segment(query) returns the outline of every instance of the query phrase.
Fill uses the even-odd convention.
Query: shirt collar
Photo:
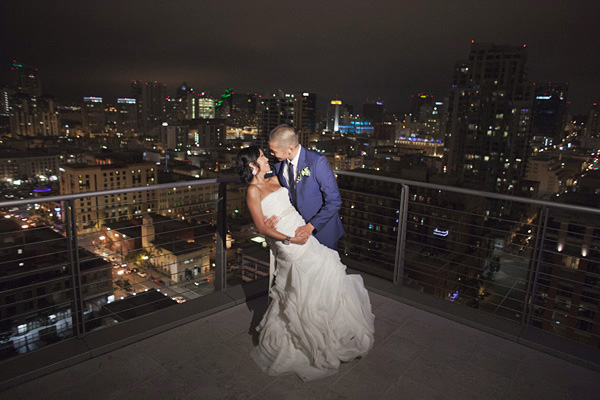
[[[299,159],[301,150],[302,150],[302,147],[299,143],[298,147],[298,151],[296,155],[292,161],[291,159],[291,161],[296,169],[298,166]]]

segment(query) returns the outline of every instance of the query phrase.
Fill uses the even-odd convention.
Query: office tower
[[[132,97],[136,100],[138,115],[138,127],[141,128],[144,134],[150,133],[151,129],[161,125],[165,118],[166,90],[166,85],[156,81],[150,82],[144,82],[136,80],[132,82]]]
[[[188,93],[192,93],[194,92],[193,88],[190,87],[184,82],[177,88],[175,97],[178,99],[186,99]]]
[[[369,101],[363,104],[363,112],[361,118],[362,121],[366,121],[371,123],[372,125],[383,122],[383,103],[380,101]]]
[[[467,61],[456,63],[454,78],[449,95],[449,119],[445,136],[446,171],[457,175],[459,184],[468,187],[499,193],[516,193],[520,188],[527,160],[532,102],[532,86],[527,77],[527,55],[525,47],[502,46],[484,43],[473,43]]]
[[[316,130],[316,94],[307,92],[299,93],[285,93],[281,90],[276,93],[264,94],[260,99],[261,106],[260,127],[261,146],[266,147],[268,140],[268,135],[272,129],[281,124],[286,124],[294,127],[299,136],[300,143],[306,146],[308,142],[308,136]]]
[[[175,125],[182,124],[187,118],[187,102],[186,98],[171,97],[167,97],[165,101],[165,109],[164,122],[166,122],[170,125]]]
[[[164,149],[179,151],[186,151],[188,147],[188,126],[183,126],[167,125],[166,123],[160,126],[160,132],[159,137],[160,143]]]
[[[82,110],[82,127],[84,132],[88,133],[101,133],[105,131],[106,119],[104,110],[103,97],[93,97],[84,97],[81,110]]]
[[[411,111],[410,111],[413,122],[425,122],[432,111],[434,105],[434,101],[433,96],[423,93],[419,93],[415,95],[411,95]]]
[[[39,76],[37,68],[26,66],[13,62],[11,69],[12,80],[11,87],[12,97],[7,93],[4,94],[5,100],[5,108],[7,105],[10,116],[10,129],[13,134],[21,136],[56,136],[59,134],[58,119],[58,112],[55,107],[54,100],[51,96],[42,96],[41,82]]]
[[[42,88],[38,69],[31,66],[26,66],[15,61],[14,60],[11,67],[12,87],[15,92],[20,94],[24,94],[28,96],[38,97],[42,97]]]
[[[3,87],[1,88],[0,89],[0,117],[6,117],[10,116],[10,102],[9,97],[10,91],[8,87]]]
[[[197,114],[196,118],[207,119],[215,119],[215,100],[207,97],[198,97],[197,100]]]
[[[600,138],[600,107],[597,103],[593,103],[588,115],[588,118],[585,130],[585,138]]]
[[[257,119],[257,95],[248,93],[240,94],[236,93],[232,93],[232,95],[228,98],[230,105],[228,124],[237,128],[252,127],[256,127],[258,122]]]
[[[187,119],[215,119],[215,100],[209,97],[205,92],[197,93],[187,93]]]
[[[410,121],[403,121],[403,126],[409,126],[410,134],[423,138],[439,140],[443,140],[444,136],[445,128],[447,121],[447,107],[448,101],[436,101],[433,96],[426,94],[421,93],[411,96],[411,108]]]
[[[546,83],[548,84],[538,85],[534,84],[534,100],[532,122],[531,128],[532,132],[531,144],[539,149],[560,144],[565,136],[565,126],[567,122],[567,103],[568,84],[564,83]]]
[[[194,121],[190,121],[190,126],[189,131],[190,137],[194,146],[205,147],[218,147],[224,144],[226,131],[226,124],[224,119],[201,119]]]
[[[127,136],[131,136],[137,132],[137,108],[136,99],[130,98],[117,98],[117,126],[118,132],[125,134]]]

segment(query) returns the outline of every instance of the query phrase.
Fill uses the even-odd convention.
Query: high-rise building
[[[106,120],[104,109],[103,98],[94,96],[83,97],[82,109],[82,127],[84,132],[89,133],[100,133],[104,131]]]
[[[37,68],[29,67],[13,62],[11,69],[12,79],[12,85],[11,87],[12,97],[6,91],[3,96],[6,97],[4,106],[7,107],[10,115],[10,129],[13,134],[21,136],[55,136],[59,135],[58,112],[55,108],[54,99],[50,96],[42,96],[41,82],[39,76]]]
[[[276,93],[264,94],[260,99],[261,107],[260,128],[261,146],[265,147],[268,141],[268,135],[272,129],[281,124],[286,124],[292,126],[297,131],[301,144],[307,146],[309,135],[316,130],[316,94],[306,92],[298,93],[285,93],[281,90]]]
[[[539,148],[543,148],[558,144],[564,139],[568,113],[567,110],[567,102],[568,84],[564,83],[549,83],[542,85],[534,85],[534,100],[532,122],[531,128],[532,132],[531,144]]]
[[[10,103],[9,96],[10,92],[8,88],[9,87],[4,87],[0,88],[0,117],[6,117],[10,116]]]
[[[38,69],[34,67],[21,64],[14,61],[11,67],[12,83],[12,87],[17,93],[35,97],[42,97],[42,88]]]
[[[132,97],[136,100],[138,116],[138,126],[143,130],[144,134],[150,133],[151,129],[161,125],[165,117],[166,91],[166,84],[155,81],[151,82],[145,82],[134,80],[132,83]]]
[[[179,151],[186,151],[188,147],[188,127],[184,126],[168,125],[165,123],[160,128],[160,133],[159,137],[161,145],[165,149]]]
[[[597,103],[593,103],[588,115],[588,118],[585,130],[585,138],[600,138],[600,105]]]
[[[367,102],[363,104],[363,113],[361,117],[361,120],[369,122],[373,125],[379,123],[383,123],[383,112],[384,110],[382,101],[374,101],[372,102]]]
[[[434,99],[431,95],[423,93],[419,93],[411,96],[411,116],[413,122],[426,122],[427,118],[431,114],[434,104]]]
[[[215,119],[215,100],[207,96],[205,92],[197,93],[187,93],[187,119]]]
[[[257,127],[257,95],[248,93],[242,94],[236,93],[232,93],[228,99],[230,104],[229,113],[228,124],[236,128],[253,127]]]
[[[527,77],[527,55],[525,47],[502,46],[484,43],[473,43],[467,61],[457,63],[449,96],[449,119],[445,136],[445,159],[447,172],[457,175],[459,183],[464,186],[493,192],[512,193],[519,191],[524,174],[527,159],[532,110],[532,86]]]
[[[132,135],[137,132],[137,108],[136,99],[130,98],[117,98],[117,124],[118,132],[122,133],[128,136]]]

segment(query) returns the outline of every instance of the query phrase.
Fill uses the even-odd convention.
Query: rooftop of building
[[[595,398],[600,388],[600,373],[497,336],[430,313],[385,296],[369,291],[375,319],[375,346],[369,354],[361,359],[342,364],[338,373],[325,379],[304,383],[294,375],[272,377],[262,372],[249,355],[255,339],[254,329],[266,309],[267,298],[262,296],[168,330],[102,353],[83,361],[0,392],[0,397],[19,399],[43,398],[48,399],[72,398],[125,400],[135,398],[204,399],[416,399],[441,399],[446,398],[469,399],[576,399]],[[191,305],[184,303],[168,309],[173,310]]]

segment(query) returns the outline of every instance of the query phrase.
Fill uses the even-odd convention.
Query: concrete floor
[[[343,365],[338,374],[318,381],[304,383],[295,376],[270,377],[264,374],[247,354],[253,345],[250,327],[256,325],[266,307],[266,296],[179,327],[101,356],[42,377],[0,393],[0,399],[111,399],[120,400],[145,399],[311,399],[485,399],[593,399],[600,393],[600,374],[535,350],[426,312],[370,292],[373,309],[376,316],[376,344],[371,353],[363,358]]]

